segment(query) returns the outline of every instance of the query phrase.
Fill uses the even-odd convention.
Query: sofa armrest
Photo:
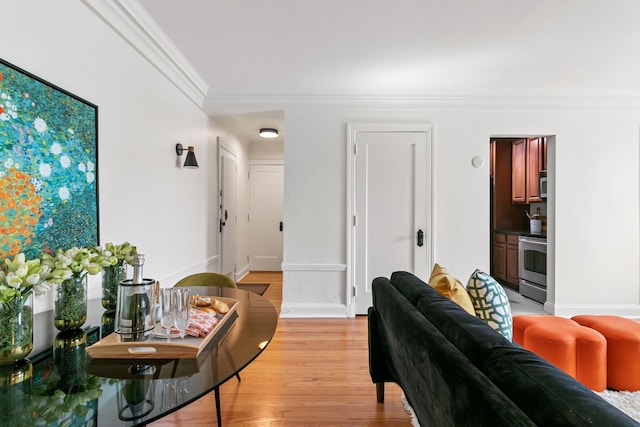
[[[376,389],[377,401],[381,404],[384,400],[384,382],[396,382],[388,367],[386,360],[382,338],[380,334],[379,322],[381,321],[379,314],[373,306],[368,309],[368,340],[369,362],[369,369],[372,380],[376,385]]]

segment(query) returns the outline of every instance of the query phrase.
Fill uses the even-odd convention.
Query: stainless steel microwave
[[[547,197],[547,173],[546,171],[542,171],[541,173],[540,171],[540,178],[539,184],[540,198],[544,198],[545,200]]]

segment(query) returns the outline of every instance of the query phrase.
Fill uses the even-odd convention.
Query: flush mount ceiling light
[[[183,168],[190,168],[194,169],[199,167],[195,156],[194,147],[189,145],[187,149],[187,154]],[[177,142],[176,147],[176,152],[178,156],[182,156],[185,150],[181,144]]]
[[[259,135],[264,138],[274,138],[278,137],[278,130],[273,128],[261,128],[259,132]]]

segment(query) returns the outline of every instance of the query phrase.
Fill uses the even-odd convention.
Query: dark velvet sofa
[[[384,402],[384,382],[395,382],[401,387],[419,422],[422,427],[501,426],[640,426],[635,421],[572,378],[536,355],[509,341],[479,319],[467,313],[455,303],[443,297],[421,280],[407,272],[394,272],[390,278],[376,278],[372,283],[373,305],[369,310],[369,364],[371,377],[376,386],[378,403]]]

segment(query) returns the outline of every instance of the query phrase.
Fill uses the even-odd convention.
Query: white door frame
[[[427,213],[425,235],[425,243],[427,251],[427,266],[433,265],[435,242],[434,229],[434,196],[433,186],[435,174],[434,163],[433,125],[424,123],[348,123],[347,128],[347,215],[346,221],[347,227],[346,304],[348,317],[355,317],[356,306],[355,263],[356,254],[354,250],[355,234],[354,222],[355,218],[355,186],[356,182],[355,175],[356,170],[355,165],[356,158],[355,151],[356,136],[358,132],[368,131],[377,132],[421,132],[426,133],[427,141],[427,166],[428,170],[426,188]]]
[[[225,157],[233,158],[237,166],[237,155],[226,146],[218,136],[217,140],[218,150],[218,207],[217,205],[218,212],[218,222],[217,227],[221,227],[219,222],[223,220],[222,199],[223,198],[222,191],[224,182],[223,181],[222,159]],[[225,274],[223,267],[224,257],[222,252],[223,250],[223,243],[222,234],[218,228],[218,248],[219,260],[218,271]],[[235,282],[236,278],[237,269],[236,260],[236,254],[234,253],[230,255],[233,257],[234,265],[233,277],[231,277]],[[233,197],[237,197],[235,193]],[[237,170],[236,172],[236,179],[237,177]],[[233,220],[235,223],[235,216]]]

